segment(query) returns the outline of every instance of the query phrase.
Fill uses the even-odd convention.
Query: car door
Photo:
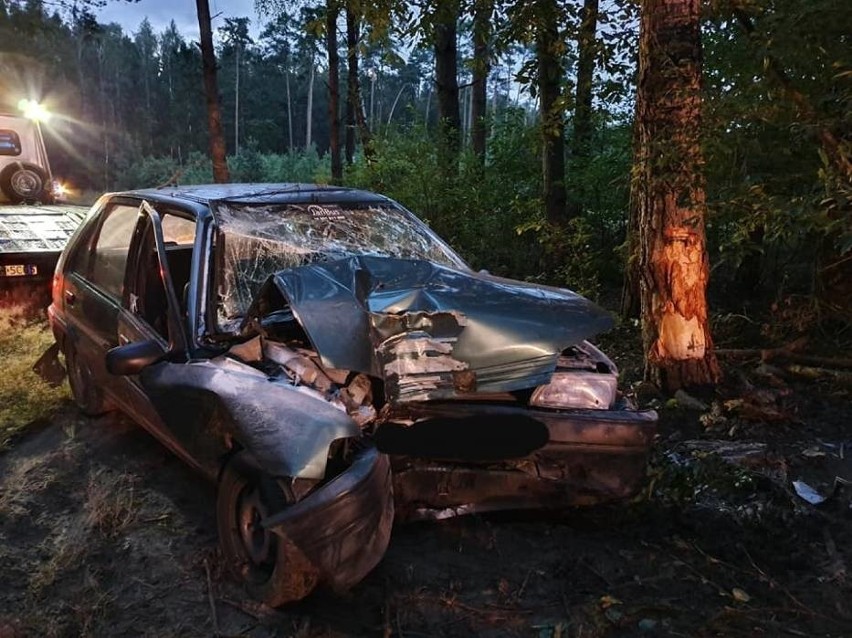
[[[157,344],[167,365],[183,365],[189,354],[187,339],[189,319],[186,312],[186,292],[193,277],[193,253],[196,244],[197,224],[191,212],[143,201],[140,210],[140,220],[135,230],[128,261],[125,293],[117,324],[117,341],[121,345],[145,342]],[[168,400],[169,411],[164,415],[154,407],[137,374],[117,377],[122,385],[122,392],[129,405],[133,418],[182,459],[204,473],[211,473],[211,464],[202,461],[215,459],[212,472],[215,477],[222,449],[206,454],[206,439],[203,432],[185,426],[199,420],[182,418],[174,419],[168,418],[172,413],[186,408],[186,397],[181,401]],[[198,397],[202,404],[190,408],[193,413],[204,410],[204,397]]]
[[[119,403],[116,380],[106,372],[105,353],[118,344],[118,317],[125,291],[125,279],[130,245],[138,219],[138,203],[125,199],[115,199],[107,202],[89,231],[76,245],[66,264],[61,301],[67,328],[66,354],[71,351],[86,368],[91,380]]]

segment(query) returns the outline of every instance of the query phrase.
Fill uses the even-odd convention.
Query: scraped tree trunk
[[[489,43],[491,31],[491,19],[493,11],[493,0],[475,0],[473,22],[473,41],[474,49],[473,53],[472,88],[473,92],[471,109],[472,143],[472,148],[480,164],[484,164],[486,149],[487,132],[486,119],[487,97],[487,81],[490,69],[490,58]]]
[[[200,45],[202,57],[203,80],[208,117],[209,139],[209,146],[212,163],[214,182],[219,183],[226,183],[230,181],[226,155],[226,149],[221,120],[217,79],[217,69],[213,44],[210,13],[208,0],[196,0],[197,11],[200,34]]]
[[[436,11],[434,28],[435,78],[438,101],[439,129],[439,141],[441,153],[441,162],[448,174],[454,174],[458,158],[460,125],[459,90],[457,76],[457,25],[459,14],[459,0],[441,0]]]
[[[337,23],[340,11],[339,6],[335,0],[329,0],[326,9],[326,33],[328,60],[329,116],[331,177],[333,183],[342,183],[342,172],[340,138],[339,92],[339,58],[337,32]]]
[[[701,108],[700,81],[701,77],[700,0],[644,0],[641,20],[634,193],[639,237],[638,261],[643,340],[646,360],[645,377],[671,392],[685,386],[714,384],[720,379],[720,371],[713,350],[709,328],[706,289],[709,273],[704,224],[706,211],[699,131]]]
[[[567,220],[567,197],[565,183],[564,135],[564,120],[562,108],[559,102],[563,77],[561,55],[564,50],[564,42],[560,41],[558,25],[558,8],[556,0],[537,0],[536,52],[538,64],[538,79],[540,106],[542,146],[543,194],[547,221],[553,224],[564,224]]]

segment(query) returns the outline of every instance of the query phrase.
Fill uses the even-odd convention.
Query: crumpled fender
[[[188,408],[202,393],[206,402],[213,403],[225,431],[213,435],[230,435],[237,439],[256,460],[261,469],[273,476],[319,479],[324,477],[330,444],[337,439],[360,436],[360,429],[348,415],[325,401],[299,390],[287,381],[267,377],[264,373],[221,356],[217,359],[175,364],[163,362],[147,367],[139,377],[161,417],[173,433],[203,430],[211,426],[199,420],[209,419],[210,411],[201,412],[191,409],[181,409],[181,404]],[[196,422],[186,423],[194,418]]]

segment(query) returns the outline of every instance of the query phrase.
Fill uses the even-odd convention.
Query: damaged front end
[[[240,328],[246,344],[239,347],[254,350],[263,361],[275,361],[287,369],[290,381],[304,392],[314,392],[351,418],[381,451],[391,456],[398,519],[442,517],[475,511],[584,505],[630,497],[641,484],[656,423],[654,411],[637,411],[618,393],[616,365],[584,338],[611,326],[609,315],[575,293],[455,270],[424,261],[362,256],[282,270],[269,278],[250,307]]]

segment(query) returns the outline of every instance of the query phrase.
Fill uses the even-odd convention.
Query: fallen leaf
[[[750,601],[750,596],[743,590],[739,588],[732,588],[732,595],[735,600],[739,602],[746,603]]]
[[[614,597],[607,595],[605,595],[600,598],[599,603],[602,609],[606,609],[615,605],[621,604],[620,600]]]

